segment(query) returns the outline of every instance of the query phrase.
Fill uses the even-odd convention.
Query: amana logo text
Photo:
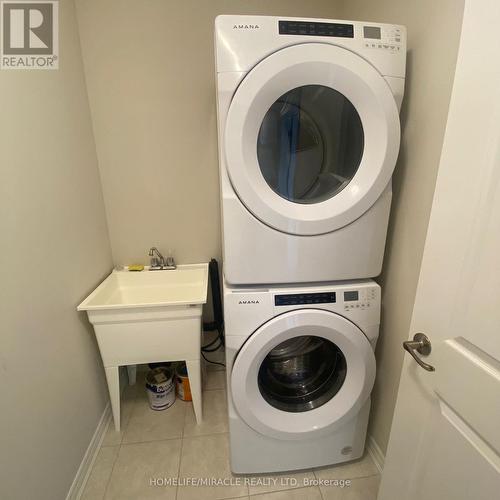
[[[258,304],[260,303],[259,300],[241,300],[237,303],[240,304]]]
[[[252,30],[261,28],[256,23],[255,25],[251,24],[242,24],[236,25],[236,23],[233,27],[233,29],[237,29]]]

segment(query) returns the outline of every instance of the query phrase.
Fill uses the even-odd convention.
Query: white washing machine
[[[392,192],[391,178],[398,154],[400,141],[399,111],[404,91],[406,54],[406,32],[403,26],[374,23],[253,16],[218,16],[215,23],[219,152],[223,230],[224,274],[229,283],[236,284],[315,282],[374,277],[381,271]]]
[[[363,453],[370,406],[370,396],[376,373],[374,350],[378,336],[380,316],[380,288],[372,279],[309,287],[247,288],[224,285],[224,296],[226,339],[226,356],[231,457],[231,467],[234,473],[258,473],[294,470],[339,463],[361,457]]]

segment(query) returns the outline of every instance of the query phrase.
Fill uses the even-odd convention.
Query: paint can
[[[177,396],[184,401],[192,401],[192,397],[186,364],[181,362],[176,368],[175,375]]]
[[[149,371],[146,377],[146,388],[148,395],[150,408],[156,411],[168,409],[175,401],[176,397],[175,392],[175,388],[173,380],[173,373],[171,369],[158,367]]]

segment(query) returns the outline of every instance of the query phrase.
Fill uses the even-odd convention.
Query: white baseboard
[[[103,413],[88,447],[80,465],[74,479],[66,498],[66,500],[79,500],[81,497],[96,458],[99,451],[109,423],[111,419],[111,410],[109,402],[105,408]]]
[[[368,435],[367,440],[367,450],[372,458],[374,462],[380,473],[382,473],[384,465],[385,457],[380,447],[372,435]]]

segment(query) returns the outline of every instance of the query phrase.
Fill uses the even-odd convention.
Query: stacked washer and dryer
[[[373,278],[381,272],[392,192],[391,179],[400,145],[399,110],[405,89],[406,33],[402,26],[373,23],[253,16],[218,16],[215,25],[219,151],[223,236],[224,307],[231,465],[235,473],[275,472],[321,466],[356,459],[363,455],[370,405],[370,396],[376,373],[374,351],[379,332],[381,292]]]

